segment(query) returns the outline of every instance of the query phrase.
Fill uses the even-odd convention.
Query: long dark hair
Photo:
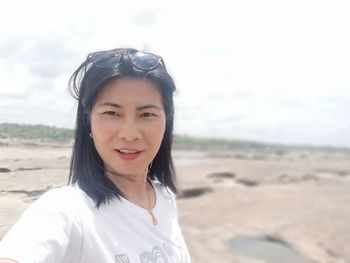
[[[97,52],[89,54],[87,58],[72,75],[69,81],[70,90],[73,96],[77,99],[78,103],[75,133],[75,138],[70,166],[69,179],[69,183],[77,183],[83,191],[93,199],[97,207],[115,197],[119,198],[124,194],[112,182],[105,174],[105,167],[103,161],[97,152],[94,144],[90,137],[91,128],[90,125],[90,114],[98,91],[112,81],[120,77],[126,76],[138,78],[140,77],[150,79],[159,86],[161,93],[166,116],[166,128],[160,148],[149,168],[149,176],[153,181],[155,178],[175,193],[177,192],[175,184],[175,172],[171,153],[173,134],[174,108],[173,99],[173,93],[176,88],[173,79],[166,70],[164,62],[159,56],[148,53],[144,53],[155,57],[159,60],[159,64],[149,70],[144,70],[136,67],[132,57],[139,50],[127,48],[117,49]]]

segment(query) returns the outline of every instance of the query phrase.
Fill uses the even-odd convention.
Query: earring
[[[93,135],[90,131],[89,136],[92,140],[93,139]]]

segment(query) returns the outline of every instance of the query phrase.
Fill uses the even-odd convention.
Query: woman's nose
[[[119,133],[119,138],[122,139],[129,141],[133,141],[139,139],[141,139],[141,135],[142,135],[139,125],[136,122],[132,121],[126,121],[118,127]]]

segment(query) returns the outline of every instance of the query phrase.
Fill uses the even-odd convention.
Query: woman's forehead
[[[118,102],[118,104],[133,103],[133,104],[156,103],[154,104],[162,103],[162,96],[158,86],[152,81],[145,78],[136,78],[124,77],[115,80],[109,83],[105,86],[100,89],[97,95],[96,100],[97,104],[101,103],[110,102]]]

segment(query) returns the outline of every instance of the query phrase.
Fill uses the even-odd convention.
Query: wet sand
[[[259,238],[264,237],[287,243],[304,258],[318,263],[350,263],[350,153],[303,150],[273,150],[269,151],[249,150],[216,151],[212,150],[193,150],[175,149],[173,153],[178,175],[178,183],[180,190],[178,197],[179,216],[183,231],[193,262],[220,262],[255,263],[263,262],[235,251],[231,244],[234,238],[242,236]],[[70,144],[45,143],[1,140],[0,145],[0,239],[27,207],[45,191],[66,184],[68,179],[68,171],[71,148]]]

